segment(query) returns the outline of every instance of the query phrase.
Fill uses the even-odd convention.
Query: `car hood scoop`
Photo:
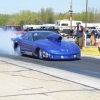
[[[51,34],[49,35],[48,35],[47,39],[54,41],[56,41],[60,42],[62,39],[62,37],[58,34]]]

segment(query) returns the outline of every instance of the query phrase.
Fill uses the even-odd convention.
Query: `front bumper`
[[[73,54],[67,55],[69,54],[64,55],[66,54],[63,55],[59,54],[60,55],[56,54],[49,54],[48,57],[44,55],[43,58],[52,59],[58,59],[62,60],[69,59],[81,59],[81,54],[79,53],[75,54]]]

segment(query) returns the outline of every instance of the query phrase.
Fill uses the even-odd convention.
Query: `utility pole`
[[[87,12],[88,4],[88,0],[86,0],[86,17],[85,28],[87,28],[87,18],[88,20],[87,16]]]
[[[72,8],[72,0],[70,0],[70,11],[69,9],[70,15],[70,30],[72,30],[72,11],[73,13]]]

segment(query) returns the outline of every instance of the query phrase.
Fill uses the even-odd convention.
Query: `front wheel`
[[[40,48],[38,53],[39,55],[39,59],[43,59],[43,57],[42,50]]]

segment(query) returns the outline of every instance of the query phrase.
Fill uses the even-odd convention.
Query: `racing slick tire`
[[[18,45],[15,51],[16,51],[18,55],[22,56],[23,55],[21,51],[20,46]]]
[[[38,55],[39,59],[41,59],[42,61],[43,57],[42,50],[40,49],[39,48]]]

